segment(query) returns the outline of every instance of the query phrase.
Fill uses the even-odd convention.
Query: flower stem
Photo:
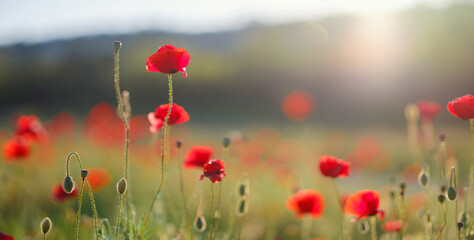
[[[311,233],[310,235],[311,229],[311,224],[312,222],[310,217],[308,216],[304,216],[302,222],[302,231],[301,236],[303,240],[310,240],[310,239]]]
[[[341,232],[342,240],[345,240],[345,236],[344,219],[344,212],[342,206],[340,202],[340,195],[336,185],[334,179],[331,179],[332,184],[334,189],[337,201],[337,205],[339,206],[341,216],[340,220]]]
[[[217,184],[219,184],[218,197],[217,201],[216,212],[220,218],[220,211],[222,195],[223,183],[222,181]],[[228,149],[229,148],[225,147],[223,148],[222,157],[222,161],[224,161],[225,162],[227,157]],[[218,217],[216,217],[215,220],[215,226],[217,232],[218,224]]]
[[[78,240],[79,238],[79,229],[80,219],[82,204],[83,188],[84,184],[84,180],[81,180],[80,192],[79,194],[78,207],[76,216],[75,233],[75,239]]]
[[[161,150],[161,181],[159,186],[154,196],[151,204],[146,216],[142,227],[139,234],[138,239],[142,239],[141,238],[145,230],[147,224],[149,220],[149,218],[154,206],[154,204],[161,190],[164,180],[164,170],[165,148],[166,132],[168,125],[168,121],[171,113],[173,101],[173,85],[172,78],[171,74],[168,74],[169,94],[169,106],[167,114],[164,121],[162,129]]]
[[[214,213],[214,187],[213,189],[214,184],[212,182],[211,185],[211,201],[210,222],[210,240],[212,240],[213,232]]]
[[[115,240],[117,240],[119,229],[121,217],[122,204],[123,200],[123,194],[120,194],[119,202],[118,213],[117,222],[116,227]]]
[[[130,184],[128,177],[129,157],[129,126],[127,118],[125,116],[120,88],[119,81],[120,81],[119,74],[119,48],[114,48],[114,59],[115,63],[114,78],[116,95],[118,104],[119,112],[120,112],[125,129],[125,146],[124,155],[125,159],[124,166],[124,171],[123,175],[125,179]],[[130,191],[126,191],[125,195],[126,200],[127,210],[127,224],[129,223],[130,211],[128,193]]]
[[[190,239],[193,240],[193,234],[192,229],[191,222],[187,206],[187,204],[185,196],[184,187],[183,174],[182,169],[181,156],[178,156],[178,166],[180,185],[180,191],[183,204],[183,208],[185,213],[187,227],[188,229]],[[180,153],[180,148],[178,150]]]
[[[377,216],[373,216],[370,221],[372,226],[371,227],[371,239],[373,240],[377,240],[376,220]]]
[[[93,212],[94,218],[94,225],[95,235],[97,240],[99,239],[98,226],[98,215],[96,206],[92,190],[90,185],[86,177],[85,182],[86,184],[89,192],[89,196]]]
[[[442,233],[444,229],[447,224],[447,215],[446,210],[443,204],[441,204],[441,207],[443,215],[443,224],[440,228],[439,233],[437,237],[438,240],[442,239],[441,238]]]
[[[468,189],[469,189],[469,193],[466,196],[467,199],[469,199],[470,193],[472,191],[474,179],[474,118],[469,120],[470,122],[470,126],[472,142],[472,154],[471,173],[471,178],[469,184],[470,185]],[[469,229],[468,234],[471,234],[471,232],[474,226],[474,220],[471,219],[471,223]],[[468,211],[467,207],[464,211]],[[468,205],[466,202],[466,206]]]

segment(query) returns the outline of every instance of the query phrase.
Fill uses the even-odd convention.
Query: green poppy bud
[[[231,140],[231,139],[226,137],[223,139],[223,146],[224,148],[228,148],[229,144],[230,146]]]
[[[47,234],[51,229],[52,227],[52,223],[50,219],[51,218],[46,217],[42,220],[41,225],[41,229],[43,234]]]
[[[429,178],[425,171],[423,169],[423,172],[422,170],[418,176],[418,181],[421,186],[426,186],[428,184],[429,180]]]
[[[439,194],[438,197],[438,202],[441,204],[443,204],[446,198],[445,195],[441,194]]]
[[[179,139],[176,143],[177,148],[180,149],[182,146],[182,141],[180,140]]]
[[[195,229],[200,232],[204,232],[207,226],[207,224],[205,218],[202,216],[196,216],[196,217],[193,224]]]
[[[451,186],[450,186],[447,191],[447,196],[450,201],[452,201],[456,200],[457,196],[457,192],[455,188]]]
[[[81,176],[83,180],[87,177],[88,173],[88,171],[84,169],[82,170],[81,171]]]
[[[125,178],[121,178],[117,183],[117,190],[120,195],[124,193],[127,189],[127,182]]]
[[[114,50],[115,51],[121,50],[120,49],[122,45],[123,44],[119,41],[115,41],[113,44]]]
[[[70,176],[66,176],[63,183],[63,188],[66,193],[69,194],[74,190],[74,183],[71,177]]]

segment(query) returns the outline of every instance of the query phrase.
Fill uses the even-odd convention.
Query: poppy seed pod
[[[117,183],[117,191],[120,195],[124,193],[127,189],[127,182],[125,178],[121,178]]]
[[[118,41],[114,41],[113,46],[115,51],[121,50],[120,49],[122,45],[122,42]]]
[[[231,139],[226,137],[222,139],[224,140],[223,141],[222,144],[223,142],[223,147],[226,148],[228,148],[229,144],[230,146],[231,140]]]
[[[180,140],[179,139],[176,143],[177,148],[180,149],[182,146],[182,141]]]
[[[41,229],[43,234],[47,234],[51,229],[52,227],[52,223],[50,219],[51,218],[46,217],[42,220],[41,225]]]
[[[74,190],[74,183],[71,177],[70,176],[66,176],[63,183],[63,188],[66,193],[69,194]]]
[[[83,180],[87,177],[88,173],[88,170],[83,169],[82,171],[81,169],[81,176]]]
[[[453,201],[457,199],[457,192],[455,188],[451,186],[450,186],[447,191],[447,196],[450,201]]]

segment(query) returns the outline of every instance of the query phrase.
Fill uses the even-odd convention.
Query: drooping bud
[[[195,229],[200,232],[204,232],[207,226],[207,224],[205,218],[201,215],[197,216],[196,217],[193,224]]]
[[[47,234],[51,229],[52,227],[52,223],[50,219],[51,218],[46,217],[42,220],[41,225],[41,229],[43,234]]]
[[[426,186],[428,184],[429,180],[429,178],[427,174],[424,169],[423,169],[418,176],[418,181],[421,186]]]
[[[225,137],[224,139],[223,137],[223,141],[222,144],[223,142],[223,147],[226,148],[228,148],[231,142],[231,139],[227,137]]]
[[[124,193],[127,189],[127,182],[125,178],[121,178],[117,183],[117,191],[120,195]]]
[[[457,193],[456,189],[452,186],[450,186],[447,191],[447,196],[450,201],[453,201],[457,199]]]
[[[248,211],[248,202],[246,197],[243,197],[242,199],[241,197],[237,203],[236,208],[236,216],[241,217],[247,213]]]
[[[71,177],[70,176],[66,176],[63,183],[63,188],[66,193],[69,194],[74,190],[74,183]]]
[[[114,49],[114,51],[116,51],[120,50],[120,49],[122,45],[123,44],[119,41],[114,41],[113,45]]]
[[[242,178],[239,184],[238,193],[240,197],[246,197],[249,193],[249,183],[246,172],[244,173]]]
[[[180,140],[176,141],[176,145],[179,150],[182,146],[182,142],[183,141]]]
[[[82,170],[81,171],[81,176],[83,180],[87,177],[88,173],[88,171],[84,169]]]
[[[441,194],[439,194],[438,197],[438,202],[441,204],[443,204],[446,198],[445,195]]]

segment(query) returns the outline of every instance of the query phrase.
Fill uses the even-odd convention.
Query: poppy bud
[[[458,225],[458,231],[460,231],[464,225],[464,223],[462,222],[458,222],[457,227]]]
[[[182,141],[180,140],[179,139],[176,143],[177,148],[180,149],[182,146]]]
[[[231,139],[226,137],[224,138],[223,139],[223,146],[224,148],[228,148],[229,144],[230,146],[231,140]]]
[[[51,218],[46,217],[42,220],[41,225],[42,233],[45,234],[46,234],[50,231],[52,227],[52,223],[50,219]]]
[[[120,49],[122,45],[123,44],[119,41],[115,41],[113,44],[114,50],[115,51],[121,50]]]
[[[404,191],[406,188],[406,183],[402,182],[402,184],[401,182],[399,186],[401,191]]]
[[[245,172],[240,183],[238,194],[241,196],[239,197],[244,197],[248,195],[249,193],[249,183],[247,179],[247,175]]]
[[[429,177],[428,176],[424,170],[422,170],[419,175],[418,177],[418,181],[420,185],[425,186],[427,185],[429,181]]]
[[[66,193],[69,194],[74,190],[74,183],[71,177],[70,176],[66,176],[63,183],[63,188]]]
[[[395,191],[390,191],[390,198],[393,199],[395,198]]]
[[[403,197],[404,197],[405,193],[405,191],[403,190],[400,191],[400,196]]]
[[[443,192],[443,195],[446,191],[446,186],[445,185],[441,185],[440,190],[442,194]]]
[[[470,221],[470,216],[468,212],[464,211],[461,215],[461,220],[464,224],[468,224]]]
[[[81,171],[81,176],[83,180],[87,177],[88,173],[88,171],[84,169],[82,170]]]
[[[240,217],[247,213],[248,209],[248,203],[246,197],[242,198],[237,202],[236,209],[236,216]]]
[[[450,186],[447,191],[447,195],[448,199],[452,201],[456,200],[457,196],[457,192],[455,188],[451,186]]]
[[[438,195],[438,200],[440,204],[443,204],[446,198],[445,195],[441,194]]]
[[[126,191],[127,187],[127,182],[125,178],[122,178],[118,181],[117,186],[117,190],[120,195],[122,194]]]
[[[439,135],[440,141],[445,141],[446,137],[447,136],[443,133],[442,133],[440,134]]]
[[[195,221],[194,219],[194,224],[193,224],[195,229],[200,232],[204,232],[207,226],[207,224],[205,218],[202,216],[196,216]]]

